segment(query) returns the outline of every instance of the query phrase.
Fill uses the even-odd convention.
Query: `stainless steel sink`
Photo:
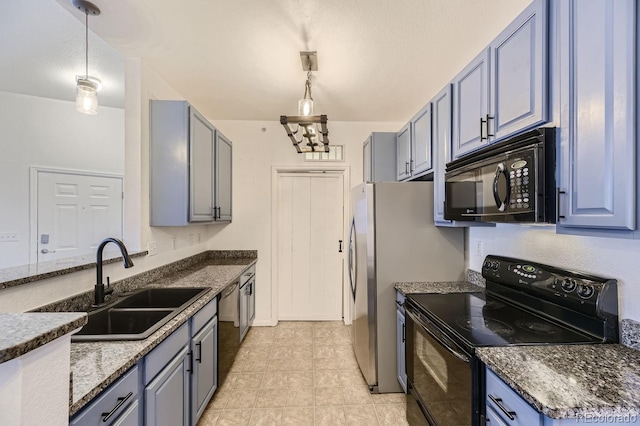
[[[112,304],[88,313],[88,322],[81,330],[72,336],[73,342],[90,341],[140,340],[148,337],[181,312],[202,295],[212,288],[151,288],[141,290],[126,296]]]

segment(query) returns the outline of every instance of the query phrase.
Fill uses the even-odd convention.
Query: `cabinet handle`
[[[486,122],[485,120],[486,126],[486,132],[487,138],[490,137],[494,137],[495,135],[489,133],[489,120],[493,120],[494,118],[494,116],[490,116],[489,114],[486,114]]]
[[[562,194],[566,194],[566,192],[561,190],[559,189],[561,188],[556,188],[556,216],[557,220],[566,218],[565,217],[565,216],[560,214],[560,195]]]
[[[414,161],[412,158],[410,161],[410,165],[409,172],[412,173],[414,169],[413,167]]]
[[[406,328],[404,323],[402,326],[402,342],[404,343],[406,339],[405,330]]]
[[[201,363],[202,355],[202,346],[201,342],[199,342],[194,345],[198,348],[198,354],[196,360],[199,363]]]
[[[124,397],[118,397],[117,399],[118,403],[117,404],[110,412],[106,413],[100,413],[103,417],[101,422],[107,422],[124,403],[134,394],[130,392]]]
[[[189,353],[188,351],[189,363],[189,368],[187,368],[187,372],[192,373],[193,373],[193,353],[191,350]]]
[[[218,206],[217,209],[217,219],[220,219],[221,217],[221,207]]]
[[[483,124],[487,123],[486,122],[484,119],[480,118],[480,141],[488,139],[486,138],[488,137],[483,136]]]
[[[343,245],[343,240],[339,240],[339,251],[337,252],[341,253],[343,252],[342,243]]]
[[[409,162],[405,162],[405,174],[409,174],[408,165],[409,167]]]
[[[516,412],[506,409],[502,404],[502,399],[500,398],[495,398],[492,394],[488,394],[489,399],[508,417],[511,421],[515,420],[516,414]]]

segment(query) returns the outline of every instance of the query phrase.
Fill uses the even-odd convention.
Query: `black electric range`
[[[615,280],[565,270],[524,260],[495,256],[486,256],[482,272],[487,284],[485,292],[440,294],[410,294],[406,300],[406,364],[409,386],[407,417],[411,425],[447,425],[451,424],[472,425],[484,424],[484,367],[475,356],[475,348],[493,346],[559,344],[590,344],[618,342],[618,321],[617,284]]]

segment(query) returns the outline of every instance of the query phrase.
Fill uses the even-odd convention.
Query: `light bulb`
[[[86,79],[78,79],[77,83],[76,104],[76,108],[79,112],[92,115],[96,115],[98,106],[97,89],[96,84]]]
[[[313,102],[311,99],[305,98],[304,99],[300,99],[298,103],[298,115],[301,116],[309,116],[313,114]]]

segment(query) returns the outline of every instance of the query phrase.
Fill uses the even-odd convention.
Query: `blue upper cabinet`
[[[411,175],[415,177],[432,170],[433,166],[432,155],[432,127],[431,104],[427,102],[427,105],[421,109],[411,121],[413,129],[412,137],[412,160]]]
[[[536,0],[522,13],[490,44],[491,78],[490,102],[491,108],[487,124],[489,140],[497,140],[525,129],[530,128],[547,121],[548,109],[547,83],[548,57],[548,33],[547,2],[543,0]]]
[[[563,233],[593,233],[597,230],[629,235],[636,227],[636,134],[637,34],[637,8],[635,0],[564,0],[557,3],[559,40],[560,116],[561,128],[558,164],[559,212],[557,231]]]
[[[510,25],[453,80],[453,126],[452,159],[457,159],[469,153],[506,137],[539,125],[548,121],[548,16],[546,0],[534,0]]]
[[[488,113],[489,102],[488,97],[488,86],[490,69],[489,62],[489,52],[487,48],[471,62],[453,81],[453,122],[452,159],[458,158],[467,153],[487,145],[486,121]]]
[[[397,147],[396,145],[397,153],[396,157],[397,159],[397,163],[396,172],[398,181],[405,180],[411,177],[411,173],[410,169],[411,165],[411,123],[407,123],[397,134]]]
[[[431,104],[427,103],[397,134],[397,181],[414,179],[428,173],[432,172],[433,166],[432,152],[431,115]]]

